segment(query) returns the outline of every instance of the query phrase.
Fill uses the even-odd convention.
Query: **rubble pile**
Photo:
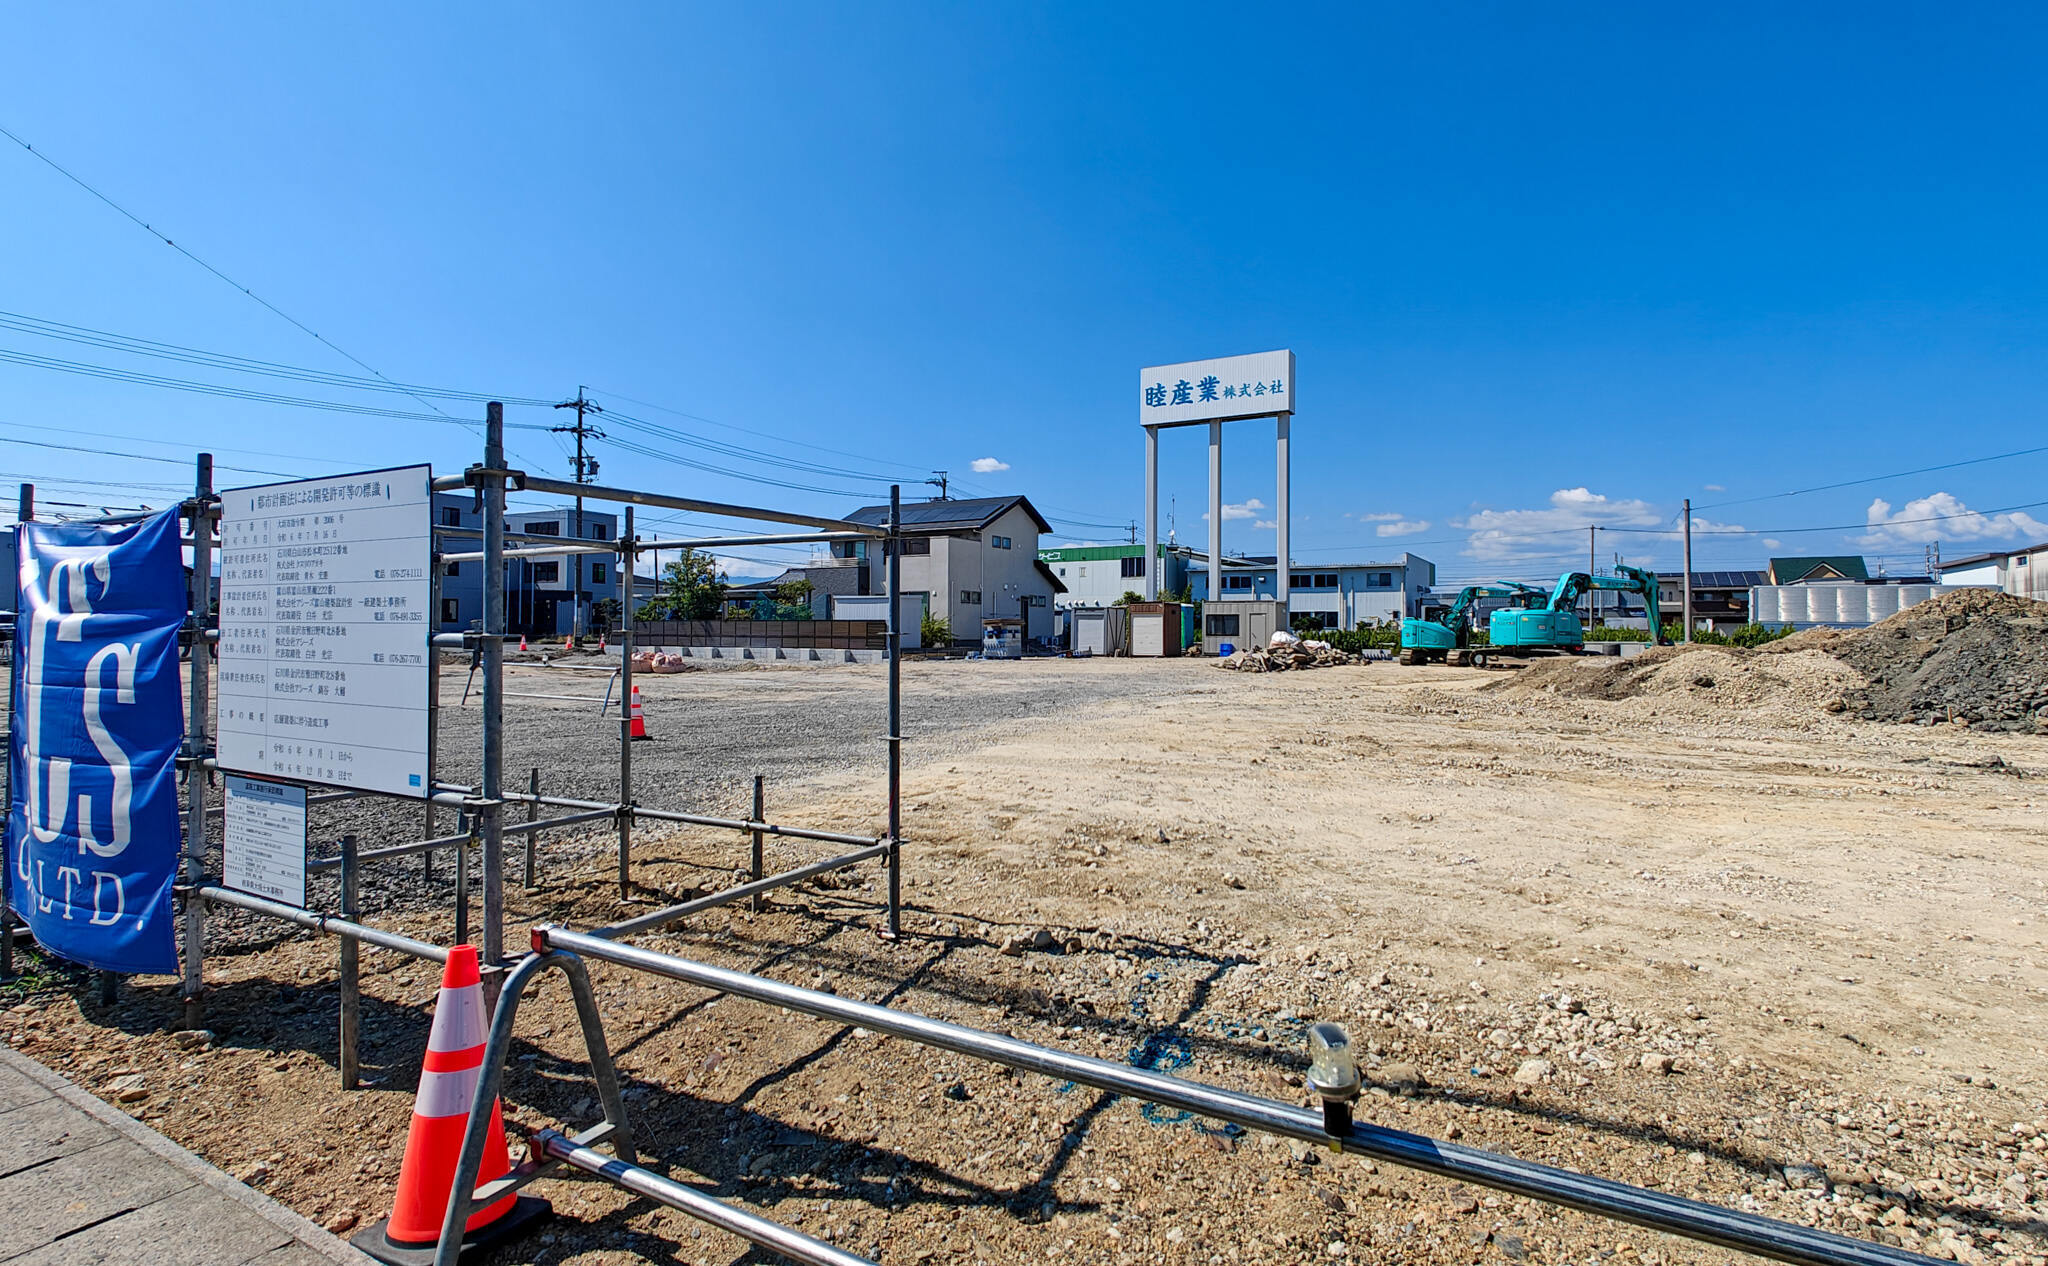
[[[1768,653],[1795,643],[1825,652],[1862,672],[1869,684],[1844,695],[1844,711],[1864,719],[1922,724],[1961,723],[1983,731],[2048,732],[2048,604],[1993,590],[1971,589],[1950,593],[1908,609],[1867,629],[1849,631],[1815,630],[1763,649]]]
[[[1274,634],[1270,645],[1264,649],[1239,650],[1218,659],[1217,667],[1240,672],[1273,672],[1354,664],[1361,662],[1360,657],[1337,649],[1328,642],[1302,639],[1290,633],[1279,632]]]

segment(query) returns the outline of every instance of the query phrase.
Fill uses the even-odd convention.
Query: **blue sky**
[[[1024,492],[1056,519],[1060,540],[1113,540],[1142,510],[1134,370],[1146,364],[1287,346],[1298,354],[1293,547],[1303,563],[1422,553],[1449,579],[1552,572],[1585,556],[1586,524],[1603,525],[1599,555],[1675,566],[1679,499],[1699,503],[1698,566],[1757,566],[1768,553],[1860,551],[1911,571],[1934,538],[1949,557],[2047,532],[2045,452],[1784,498],[1770,494],[2048,445],[2041,62],[2048,19],[2036,6],[1350,6],[1271,13],[1224,6],[275,6],[14,8],[0,55],[0,124],[334,345],[318,342],[0,138],[0,311],[284,364],[360,375],[338,347],[395,380],[545,401],[589,387],[611,409],[602,476],[714,498],[840,511],[943,467],[959,493]],[[0,363],[0,482],[34,475],[48,501],[161,504],[187,471],[114,453],[173,456],[211,447],[235,483],[425,460],[450,471],[476,459],[476,436],[456,424],[309,410]],[[420,401],[142,357],[16,329],[0,327],[0,350],[431,415]],[[1271,426],[1247,421],[1226,436],[1226,548],[1270,552]],[[1205,458],[1198,430],[1168,433],[1165,482],[1181,540],[1204,541]],[[568,475],[557,437],[515,429],[511,446],[531,467]],[[648,431],[649,423],[741,448],[739,457]],[[792,555],[760,549],[732,568],[763,573]],[[547,426],[561,413],[515,405],[514,426]],[[744,474],[748,480],[654,459],[637,447]],[[435,397],[436,408],[474,419],[478,405]]]

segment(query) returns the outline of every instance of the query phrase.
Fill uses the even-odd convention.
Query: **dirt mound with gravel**
[[[1707,706],[1787,716],[1822,710],[1873,720],[1924,724],[1961,723],[1980,730],[2048,733],[2048,604],[1989,590],[1962,590],[1922,603],[1865,630],[1813,629],[1754,650],[1706,645],[1654,648],[1622,660],[1570,658],[1545,661],[1485,688],[1512,698],[1623,699],[1684,696]]]
[[[1741,648],[1694,645],[1647,649],[1641,655],[1620,659],[1559,658],[1542,661],[1484,688],[1514,699],[1555,698],[1611,701],[1646,698],[1693,702],[1710,710],[1730,709],[1783,716],[1808,716],[1831,705],[1839,710],[1845,697],[1864,683],[1859,671],[1821,651],[1806,650],[1768,656]]]
[[[1868,684],[1846,695],[1847,711],[1866,719],[1927,724],[1961,722],[1981,730],[2048,733],[2048,604],[1992,590],[1962,590],[1916,605],[1870,628],[1852,631],[1814,630],[1764,649],[1766,654],[1819,650],[1859,670]]]

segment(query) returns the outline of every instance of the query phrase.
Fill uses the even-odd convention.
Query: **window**
[[[1240,616],[1233,614],[1210,614],[1205,616],[1205,634],[1212,636],[1238,636]]]
[[[459,600],[454,598],[442,598],[440,606],[440,619],[443,624],[459,623]]]
[[[1291,587],[1295,589],[1322,590],[1333,590],[1338,588],[1338,577],[1336,573],[1293,573],[1290,579]]]
[[[556,561],[547,561],[533,563],[531,575],[533,582],[537,584],[548,584],[560,582],[560,564]]]
[[[981,590],[968,590],[962,589],[960,593],[960,601],[962,605],[980,605],[982,600]]]
[[[532,535],[557,536],[561,534],[559,521],[540,521],[529,523],[520,530],[523,534]]]
[[[1121,558],[1121,575],[1126,578],[1141,577],[1145,576],[1145,558],[1140,555]]]
[[[1237,575],[1224,577],[1224,590],[1229,591],[1251,591],[1254,587],[1254,578],[1249,576]]]
[[[452,577],[458,575],[460,571],[460,562],[452,562],[445,565],[445,575]]]
[[[606,579],[606,565],[602,563],[593,563],[591,569],[591,583],[596,584],[604,584]]]
[[[1058,575],[1063,578],[1067,575],[1066,567],[1060,567],[1058,570]]]
[[[1393,577],[1391,572],[1379,572],[1377,575],[1379,587],[1386,588],[1391,588],[1393,584]]]
[[[609,525],[602,523],[586,524],[586,538],[603,541],[609,539],[610,529]]]
[[[1045,607],[1048,602],[1047,595],[1028,595],[1028,605],[1032,607]]]
[[[1086,579],[1088,575],[1088,568],[1084,565],[1079,567],[1079,579]]]
[[[451,506],[440,507],[440,521],[442,526],[455,527],[461,526],[462,512],[459,506]]]
[[[931,551],[931,539],[927,537],[913,537],[903,539],[901,543],[901,552],[905,557],[929,555]]]
[[[1315,578],[1315,588],[1326,590],[1335,590],[1339,588],[1339,576],[1335,573],[1318,573]]]
[[[1012,539],[1006,536],[992,535],[990,541],[993,548],[1002,549],[1012,549]]]
[[[2022,555],[2014,558],[2014,567],[2025,567],[2029,565],[2030,559],[2028,556]]]
[[[1290,576],[1290,587],[1294,589],[1308,589],[1313,587],[1313,575],[1293,572]]]

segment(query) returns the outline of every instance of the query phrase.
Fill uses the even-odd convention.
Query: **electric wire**
[[[806,448],[864,461],[874,461],[872,455],[856,453],[806,441],[797,441],[765,432],[758,431],[676,409],[605,388],[592,386],[591,390],[596,394],[618,399],[650,409],[793,447]],[[889,475],[879,477],[895,482],[908,482]],[[911,466],[894,467],[901,471],[911,471]],[[909,479],[922,479],[920,472]],[[895,463],[879,463],[893,468]]]

